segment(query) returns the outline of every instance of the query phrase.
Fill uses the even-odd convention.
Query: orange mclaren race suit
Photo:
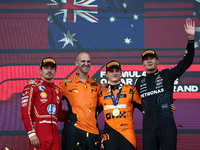
[[[133,150],[137,148],[136,137],[134,128],[133,117],[133,113],[134,107],[138,107],[141,111],[141,100],[137,91],[136,88],[129,85],[123,84],[122,88],[118,103],[117,105],[114,105],[112,100],[110,91],[109,90],[109,86],[106,92],[100,92],[99,97],[99,101],[98,105],[102,105],[103,107],[104,116],[105,120],[104,132],[103,136],[104,150]],[[117,97],[118,90],[120,85],[114,85],[116,86],[111,86],[111,89],[115,98]],[[119,111],[119,115],[113,114],[114,110],[116,107]]]
[[[68,107],[68,115],[67,120],[64,125],[62,139],[62,146],[63,150],[74,150],[78,149],[85,150],[92,150],[98,147],[100,148],[100,139],[99,130],[97,124],[97,106],[98,94],[101,87],[101,86],[97,81],[92,79],[91,76],[84,84],[77,76],[77,74],[74,74],[71,78],[62,80],[58,85],[61,89],[63,93],[64,99],[66,99]],[[98,142],[96,141],[99,140]]]
[[[24,89],[21,96],[21,117],[26,130],[28,134],[29,138],[35,135],[39,138],[40,144],[40,148],[37,148],[37,150],[54,150],[60,150],[60,145],[59,138],[58,134],[57,121],[65,121],[67,116],[67,112],[62,111],[62,92],[54,83],[50,83],[40,79],[40,81],[36,84],[38,85],[27,85]],[[36,150],[36,148],[34,148],[31,144],[31,148],[32,150]]]

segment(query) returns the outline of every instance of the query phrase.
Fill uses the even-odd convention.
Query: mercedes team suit
[[[119,104],[115,105],[114,106],[112,98],[108,88],[106,92],[102,91],[99,96],[99,100],[98,105],[104,106],[103,107],[103,109],[105,121],[104,132],[103,136],[104,150],[136,150],[137,148],[136,138],[133,120],[133,113],[134,107],[140,106],[139,107],[140,110],[141,108],[141,100],[137,91],[136,88],[129,85],[123,84],[122,88],[118,103]],[[114,96],[117,97],[117,96],[119,85],[114,85],[116,86],[111,86],[112,91]],[[118,115],[113,115],[113,111],[117,108],[119,111]]]
[[[58,132],[57,121],[65,121],[67,116],[67,113],[62,111],[62,92],[54,83],[50,83],[40,79],[40,81],[36,84],[38,85],[27,85],[24,89],[21,96],[21,117],[24,125],[29,137],[30,138],[35,135],[39,138],[40,146],[39,148],[34,148],[31,144],[31,149],[34,150],[60,150],[60,145]]]
[[[178,78],[189,68],[193,61],[194,55],[194,43],[190,43],[188,42],[186,50],[183,58],[177,65],[172,68],[159,71],[158,70],[154,73],[139,77],[136,83],[136,87],[140,95],[142,101],[143,123],[143,150],[159,150],[160,145],[162,150],[176,150],[177,138],[177,129],[174,120],[173,114],[171,110],[171,106],[170,106],[173,102],[173,95],[174,81]]]

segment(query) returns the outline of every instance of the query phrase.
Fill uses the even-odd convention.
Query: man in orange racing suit
[[[94,80],[88,75],[91,65],[91,59],[89,54],[85,52],[81,52],[77,54],[75,63],[78,69],[78,73],[74,74],[71,78],[62,80],[57,87],[61,88],[63,95],[67,101],[68,107],[68,115],[67,120],[64,125],[62,137],[62,150],[95,150],[100,149],[100,139],[99,130],[97,126],[97,106],[98,94],[101,86],[98,82]]]
[[[57,121],[65,121],[67,116],[67,112],[62,111],[62,92],[54,83],[54,76],[56,73],[56,61],[52,58],[48,57],[43,59],[40,65],[40,70],[41,78],[36,85],[29,85],[25,86],[21,96],[21,117],[29,138],[32,150],[60,150],[60,145],[59,138],[58,134]]]
[[[133,111],[136,106],[141,112],[141,100],[138,92],[135,87],[130,86],[125,84],[123,85],[121,82],[121,74],[122,76],[121,66],[119,62],[115,61],[110,61],[106,66],[106,76],[108,77],[109,83],[110,85],[104,83],[102,86],[102,91],[104,92],[100,92],[98,105],[103,106],[103,107],[105,122],[103,140],[104,146],[104,150],[136,150],[137,148],[136,138],[135,133],[133,119]],[[174,112],[176,108],[174,104],[172,104],[171,107],[171,111]]]
[[[139,94],[136,89],[136,88],[126,84],[122,84],[121,81],[121,74],[122,76],[121,66],[119,62],[113,60],[113,61],[108,62],[106,65],[106,74],[105,74],[109,81],[109,85],[106,92],[101,92],[99,96],[99,100],[98,105],[102,105],[104,114],[105,122],[103,138],[104,150],[136,150],[137,148],[136,137],[134,128],[133,117],[133,111],[134,107],[138,107],[141,111],[141,100]]]

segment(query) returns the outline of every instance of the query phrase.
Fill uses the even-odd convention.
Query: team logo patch
[[[56,88],[55,90],[58,95],[59,92]]]
[[[48,113],[51,114],[55,114],[56,112],[56,108],[55,104],[49,104],[47,108]]]
[[[22,93],[23,98],[26,94],[30,93],[26,91]]]
[[[31,88],[25,88],[23,91],[29,90]]]
[[[120,126],[129,126],[129,124],[120,124]]]
[[[28,101],[28,99],[25,99],[21,101],[21,104],[29,102]]]
[[[40,86],[38,87],[40,91],[45,91],[46,90],[44,86]]]
[[[92,83],[90,83],[91,88],[93,86],[98,86],[98,85],[97,81],[92,81]]]
[[[47,101],[47,99],[40,99],[40,100],[42,103],[46,103]]]
[[[70,80],[65,80],[64,83],[65,86],[67,86],[67,83],[70,83],[74,80],[68,79]]]
[[[43,63],[47,62],[51,62],[55,64],[56,64],[55,60],[54,60],[50,58],[46,58],[48,59],[44,59],[43,62]]]
[[[96,92],[97,92],[97,88],[93,88],[92,90],[91,88],[91,93]]]
[[[126,94],[122,94],[121,93],[120,98],[126,98]]]
[[[40,95],[42,98],[46,98],[47,97],[47,93],[45,92],[41,92]]]
[[[59,104],[60,103],[60,99],[58,95],[57,96],[56,102]]]
[[[160,76],[159,74],[156,78],[156,80],[160,78]]]
[[[167,109],[168,107],[168,105],[166,104],[162,104],[161,108],[162,106],[162,109]]]
[[[72,80],[70,79],[68,80],[63,81],[66,83]]]
[[[99,95],[100,98],[102,95],[102,91]]]
[[[25,103],[20,106],[25,107],[27,106],[27,103]]]
[[[108,96],[104,96],[104,100],[109,99],[111,99],[111,95],[106,95]]]
[[[133,90],[131,88],[129,92],[131,94],[133,94]]]
[[[152,50],[148,50],[144,52],[143,51],[142,56],[143,56],[147,54],[151,54],[155,55],[155,52]]]
[[[145,78],[144,77],[141,81],[141,83],[144,83],[145,82]]]

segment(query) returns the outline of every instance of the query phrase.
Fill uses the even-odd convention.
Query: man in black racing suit
[[[157,66],[159,62],[157,55],[155,51],[150,49],[145,50],[142,54],[142,63],[146,70],[146,76],[141,76],[136,82],[135,88],[136,87],[140,95],[142,101],[143,123],[143,150],[159,150],[161,146],[161,150],[176,150],[177,138],[177,129],[174,120],[173,114],[170,106],[173,102],[173,93],[174,81],[178,78],[189,68],[193,61],[194,55],[194,43],[195,27],[195,23],[189,17],[186,21],[186,25],[184,25],[185,31],[188,35],[188,42],[184,57],[175,67],[169,69],[165,69],[161,71],[157,71]]]

